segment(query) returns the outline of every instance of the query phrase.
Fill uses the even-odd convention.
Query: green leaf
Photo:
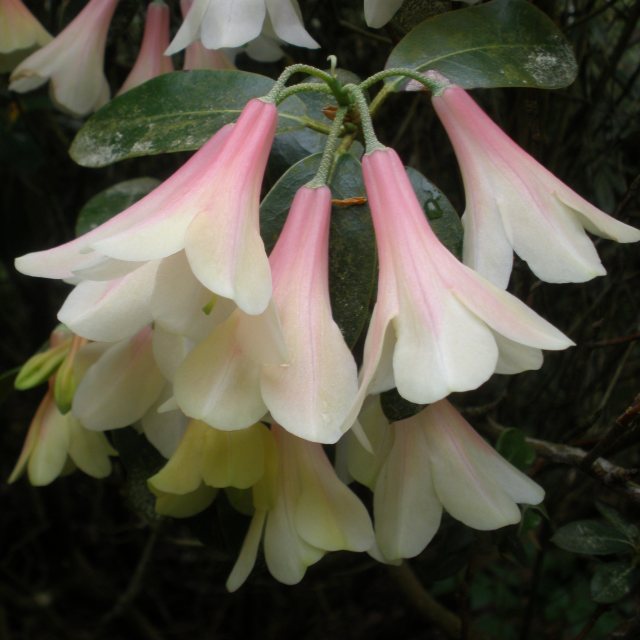
[[[500,435],[496,443],[496,450],[507,460],[516,467],[522,470],[527,469],[534,461],[536,457],[535,450],[526,442],[526,438],[521,430],[514,428],[510,428],[503,431]]]
[[[628,541],[633,545],[637,545],[640,541],[640,531],[637,526],[626,521],[618,511],[609,505],[596,500],[595,506],[604,518],[614,527],[625,536]]]
[[[630,593],[640,576],[637,569],[632,564],[621,562],[612,562],[598,565],[596,569],[590,585],[592,598],[596,602],[604,604],[616,602],[625,596]]]
[[[186,72],[180,71],[161,75],[115,98],[92,116],[79,131],[70,147],[70,155],[80,165],[90,167],[102,167],[127,158],[198,149],[220,128],[236,119],[245,105],[250,99],[264,95],[272,88],[274,81],[267,77],[242,71],[232,70],[216,71],[199,70]],[[292,95],[279,109],[279,133],[304,130],[306,120],[304,103]]]
[[[462,251],[463,228],[458,214],[444,194],[432,183],[418,171],[410,167],[405,167],[419,202],[423,209],[429,221],[431,227],[440,240],[457,258],[461,259]]]
[[[580,520],[568,524],[558,529],[551,540],[559,547],[570,552],[591,555],[606,555],[620,553],[630,553],[633,549],[628,540],[613,526],[603,520]]]
[[[84,206],[80,212],[77,220],[75,232],[79,236],[95,228],[130,206],[153,190],[161,182],[157,179],[148,177],[142,177],[121,182],[108,188],[91,198]]]
[[[523,0],[495,0],[488,3],[438,15],[421,23],[405,36],[393,50],[386,64],[386,68],[405,67],[420,71],[437,70],[453,82],[465,88],[516,87],[532,87],[554,89],[568,86],[576,78],[577,66],[572,50],[562,34],[551,20],[532,4]],[[396,91],[405,83],[404,79],[393,78],[388,81]]]
[[[375,239],[369,211],[366,205],[342,207],[333,206],[330,235],[330,266],[329,280],[333,315],[350,347],[355,344],[369,316],[369,309],[374,287],[376,268]],[[268,251],[272,249],[282,229],[292,200],[297,190],[314,177],[321,157],[317,154],[302,160],[290,168],[273,187],[261,203],[261,232]],[[360,162],[350,153],[339,156],[330,185],[334,199],[343,200],[364,195]]]

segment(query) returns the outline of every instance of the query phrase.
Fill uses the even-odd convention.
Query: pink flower
[[[486,115],[462,88],[451,85],[432,98],[434,107],[451,140],[461,168],[466,196],[466,209],[463,220],[465,230],[464,245],[464,262],[500,287],[506,288],[511,270],[514,250],[540,279],[550,282],[582,282],[605,273],[594,246],[584,231],[621,242],[640,241],[640,231],[614,219],[592,205],[559,180],[516,144]]]
[[[185,413],[220,429],[245,428],[268,413],[291,433],[315,442],[334,443],[342,433],[342,425],[357,393],[357,374],[355,362],[331,313],[328,285],[328,248],[331,194],[327,187],[313,188],[303,187],[296,194],[284,228],[270,257],[274,283],[273,303],[262,316],[248,316],[237,310],[224,322],[215,327],[209,336],[195,347],[178,371],[175,381],[176,400]]]
[[[145,27],[141,47],[134,66],[117,94],[121,94],[157,76],[173,71],[173,64],[170,56],[165,56],[163,51],[167,48],[169,41],[169,28],[170,14],[168,6],[162,2],[153,1],[147,7]]]
[[[496,287],[462,264],[441,244],[431,229],[417,200],[400,159],[392,149],[384,148],[365,155],[363,162],[364,179],[373,218],[379,255],[378,295],[366,340],[358,401],[349,417],[353,421],[367,393],[374,393],[396,386],[400,394],[410,401],[423,404],[435,402],[452,392],[475,389],[494,373],[509,373],[538,368],[542,360],[539,349],[563,349],[573,344],[568,338],[514,297]]]
[[[0,54],[7,54],[22,50],[26,51],[35,47],[43,46],[52,40],[51,36],[23,3],[22,0],[0,0]]]
[[[545,495],[542,488],[506,461],[482,439],[448,401],[441,400],[411,418],[390,425],[393,443],[377,476],[374,491],[374,515],[377,544],[383,559],[392,562],[419,554],[427,545],[438,530],[443,508],[454,518],[475,529],[491,530],[519,522],[521,515],[517,503],[539,504]]]
[[[235,301],[240,308],[251,314],[263,313],[271,297],[271,273],[259,230],[259,199],[262,180],[276,126],[277,110],[273,104],[255,98],[247,104],[236,123],[224,127],[172,176],[145,197],[104,224],[76,239],[53,249],[29,254],[16,259],[16,269],[28,275],[75,280],[110,280],[132,271],[143,263],[166,258],[184,249],[191,269],[198,280],[212,292]]]
[[[104,55],[107,34],[118,0],[91,0],[69,25],[51,42],[31,55],[16,68],[11,75],[10,89],[19,92],[24,92],[32,90],[51,80],[50,90],[52,99],[60,108],[78,116],[85,115],[96,110],[108,101],[110,93],[109,87],[103,71]]]

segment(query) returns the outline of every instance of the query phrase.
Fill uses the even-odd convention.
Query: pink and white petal
[[[506,289],[508,284],[513,264],[513,249],[505,234],[501,218],[491,193],[484,189],[465,188],[467,196],[466,210],[461,220],[464,228],[463,259],[464,263],[500,288]],[[465,186],[471,178],[465,177]]]
[[[229,592],[234,592],[243,585],[251,572],[255,564],[264,527],[267,514],[266,510],[260,509],[256,509],[252,518],[250,525],[235,563],[230,574],[226,582],[226,587]]]
[[[201,26],[204,17],[212,0],[194,0],[193,4],[184,19],[178,31],[164,53],[168,56],[172,55],[180,51],[199,38]]]
[[[379,473],[374,490],[374,522],[378,549],[387,562],[417,556],[428,544],[439,528],[442,512],[442,507],[434,491],[426,442],[414,418],[393,424],[393,444],[386,460]]]
[[[79,281],[85,280],[104,281],[111,280],[122,277],[130,273],[141,266],[139,261],[125,261],[112,259],[92,251],[87,254],[87,259],[90,255],[93,259],[90,264],[88,261],[83,265],[73,270],[73,277]]]
[[[111,472],[112,468],[110,457],[118,454],[112,447],[104,434],[85,429],[72,415],[67,414],[70,436],[68,455],[77,467],[85,473],[95,478],[106,478]]]
[[[52,401],[43,417],[37,439],[33,448],[27,464],[27,470],[30,483],[35,486],[44,486],[49,484],[61,474],[67,461],[70,436],[67,418],[60,413]]]
[[[401,303],[400,312],[394,322],[397,340],[393,358],[395,383],[401,396],[412,402],[423,404],[435,402],[453,391],[464,391],[477,388],[491,376],[495,369],[498,357],[498,350],[492,332],[458,300],[447,292],[443,292],[436,298],[436,291],[432,290],[428,300],[423,303],[429,307],[418,307],[419,301]]]
[[[290,357],[283,333],[279,315],[272,299],[264,312],[258,315],[249,315],[240,311],[235,312],[239,318],[237,333],[238,342],[242,345],[243,352],[257,364],[283,365],[289,362]]]
[[[238,203],[226,200],[221,196],[222,201],[212,204],[212,210],[217,211],[214,217],[208,210],[196,215],[186,231],[185,247],[190,266],[194,274],[203,285],[215,293],[234,300],[243,311],[250,314],[261,314],[266,308],[272,293],[271,273],[265,249],[257,227],[253,225],[254,211],[231,211],[229,207],[235,207]]]
[[[553,194],[564,206],[569,208],[573,214],[577,215],[582,225],[590,232],[596,235],[624,243],[640,241],[640,230],[613,218],[591,204],[561,183]]]
[[[201,39],[205,47],[209,49],[216,49],[240,46],[256,38],[260,34],[266,13],[265,0],[215,0],[210,3],[201,25]]]
[[[509,340],[500,334],[494,333],[493,335],[499,350],[499,355],[495,373],[511,375],[531,370],[537,370],[541,368],[543,361],[543,355],[541,350],[533,347],[524,346],[516,342]]]
[[[561,350],[575,344],[557,329],[512,295],[500,289],[465,266],[459,265],[465,271],[456,275],[450,285],[453,292],[464,305],[486,323],[491,329],[509,339],[527,346],[552,350]]]
[[[72,412],[86,428],[100,431],[128,426],[139,420],[157,400],[165,384],[165,380],[156,365],[152,349],[151,330],[144,330],[139,335],[128,341],[121,341],[110,348],[104,354],[86,373],[79,385],[74,396]]]
[[[128,338],[133,335],[152,320],[150,309],[150,300],[159,263],[155,261],[143,265],[129,274],[113,281],[86,281],[79,283],[69,295],[58,313],[58,319],[75,333],[90,340],[113,342]]]
[[[419,417],[424,426],[424,434],[428,444],[428,453],[433,472],[435,491],[446,510],[455,518],[476,529],[489,530],[520,522],[520,513],[513,496],[538,503],[543,497],[543,491],[533,482],[491,450],[448,402],[443,401],[426,408]]]
[[[259,386],[259,366],[242,351],[236,336],[238,317],[234,315],[213,330],[209,337],[194,348],[177,371],[174,380],[174,394],[180,408],[189,416],[203,421],[215,428],[223,430],[232,430],[245,428],[259,421],[268,412],[261,396]]]
[[[300,492],[295,508],[294,520],[297,531],[306,542],[315,547],[329,551],[339,550],[366,551],[372,546],[374,538],[373,530],[367,510],[358,497],[344,484],[340,481],[320,444],[296,438],[291,444],[299,468]]]
[[[171,457],[176,450],[184,434],[189,419],[180,411],[168,411],[160,414],[157,409],[167,398],[171,388],[167,387],[164,392],[160,395],[158,401],[152,405],[141,419],[142,429],[148,441],[167,459]]]
[[[266,0],[266,5],[272,26],[275,32],[279,38],[286,42],[297,46],[311,48],[317,48],[320,46],[309,34],[304,27],[299,6],[296,0]]]
[[[156,326],[153,331],[152,344],[153,353],[155,361],[160,371],[167,381],[173,380],[175,373],[193,347],[193,342],[184,336],[166,331],[160,327]]]
[[[385,25],[390,20],[400,7],[404,0],[364,0],[364,10],[365,20],[368,26],[374,28],[379,28]]]

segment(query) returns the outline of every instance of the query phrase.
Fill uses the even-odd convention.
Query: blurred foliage
[[[562,455],[538,457],[529,470],[547,492],[546,516],[529,509],[522,525],[490,533],[474,532],[448,518],[425,552],[409,564],[429,595],[415,595],[410,584],[364,555],[332,554],[310,570],[302,584],[292,589],[276,583],[260,565],[240,592],[229,596],[223,588],[248,521],[233,511],[223,497],[194,521],[148,520],[129,507],[133,481],[120,463],[111,478],[99,482],[76,473],[39,490],[22,481],[13,486],[1,485],[0,638],[98,640],[181,638],[377,638],[436,639],[446,637],[419,599],[432,598],[458,616],[462,637],[505,640],[610,638],[632,640],[640,636],[636,572],[639,499],[627,490],[640,468],[638,411],[627,411],[640,391],[640,263],[637,246],[596,242],[608,276],[579,286],[540,284],[525,268],[516,267],[511,290],[569,335],[578,345],[567,352],[547,354],[542,371],[492,379],[478,391],[454,397],[472,423],[492,437],[501,432],[501,451],[523,467],[532,459],[524,435],[594,451],[628,473],[625,477],[599,475],[590,467]],[[54,110],[44,89],[24,95],[11,94],[7,74],[0,76],[0,152],[2,233],[0,243],[0,366],[0,401],[2,405],[2,478],[8,478],[42,390],[11,393],[14,371],[47,340],[67,285],[23,277],[12,268],[15,256],[71,239],[78,214],[95,195],[123,181],[151,177],[162,180],[184,162],[185,153],[130,159],[99,170],[79,167],[67,153],[81,122]],[[640,3],[634,0],[535,0],[535,4],[562,28],[578,57],[578,78],[570,88],[553,92],[530,89],[477,91],[473,93],[493,117],[526,149],[585,197],[633,225],[640,226]],[[382,68],[392,48],[419,19],[459,3],[407,0],[405,7],[382,31],[366,32],[359,2],[301,0],[306,25],[322,45],[321,51],[289,50],[285,59],[324,66],[327,52],[336,53],[340,65],[363,78]],[[451,148],[424,94],[393,94],[377,113],[376,127],[382,141],[396,147],[405,163],[425,175],[461,212],[464,195]],[[144,2],[124,0],[116,15],[107,50],[107,73],[113,89],[122,83],[134,58]],[[587,521],[618,532],[625,527],[635,542],[602,558],[557,542]],[[81,1],[26,2],[51,32],[57,33],[83,5]],[[242,69],[273,76],[281,66],[259,64],[241,55],[237,62]],[[612,577],[629,585],[610,596]],[[283,171],[272,168],[267,190]],[[178,2],[169,2],[177,18]]]

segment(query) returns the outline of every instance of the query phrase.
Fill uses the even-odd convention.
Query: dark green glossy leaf
[[[242,71],[231,70],[217,71],[200,70],[165,74],[149,81],[112,100],[89,119],[76,136],[70,150],[71,157],[80,165],[90,167],[102,167],[127,158],[198,149],[220,128],[236,119],[249,99],[265,95],[272,88],[274,81],[267,77]],[[279,109],[279,132],[302,131],[305,126],[305,105],[295,96],[291,96]]]
[[[618,601],[631,592],[632,588],[639,578],[638,570],[629,563],[619,562],[613,562],[604,564],[598,565],[596,569],[590,585],[592,598],[596,602],[604,604],[612,603]]]
[[[635,545],[640,542],[640,531],[637,526],[625,520],[621,514],[615,509],[609,505],[598,501],[596,501],[595,506],[604,518],[621,533],[623,534],[630,543]]]
[[[79,236],[97,227],[127,208],[147,194],[160,184],[159,180],[147,176],[121,182],[108,188],[91,198],[81,210],[77,220],[75,232]]]
[[[375,242],[369,210],[366,205],[342,207],[333,206],[330,236],[330,269],[329,278],[333,316],[342,331],[348,346],[354,346],[369,316],[369,307],[374,288],[376,261]],[[292,200],[297,189],[313,178],[318,167],[320,154],[303,159],[288,170],[276,184],[261,203],[261,231],[268,250],[272,249],[282,229]],[[344,154],[339,158],[330,184],[334,199],[341,200],[364,195],[360,163],[352,154]]]
[[[566,551],[590,555],[606,555],[620,553],[628,553],[632,552],[632,547],[626,537],[610,524],[603,520],[580,520],[568,524],[558,529],[552,538],[552,542]]]
[[[458,214],[444,194],[423,175],[411,167],[407,167],[406,170],[417,197],[429,221],[431,227],[441,241],[456,257],[461,258],[462,250],[463,228]]]
[[[465,88],[496,87],[532,87],[552,89],[568,86],[575,79],[577,67],[573,52],[562,34],[551,20],[532,4],[523,0],[495,0],[488,3],[438,15],[421,23],[403,38],[393,50],[386,64],[386,68],[405,67],[421,71],[437,70],[455,83]],[[394,78],[388,81],[397,89],[404,84],[405,80]]]
[[[527,443],[523,432],[518,429],[510,428],[503,431],[500,435],[496,443],[496,450],[508,461],[519,469],[526,469],[532,464],[536,457],[535,450]]]

